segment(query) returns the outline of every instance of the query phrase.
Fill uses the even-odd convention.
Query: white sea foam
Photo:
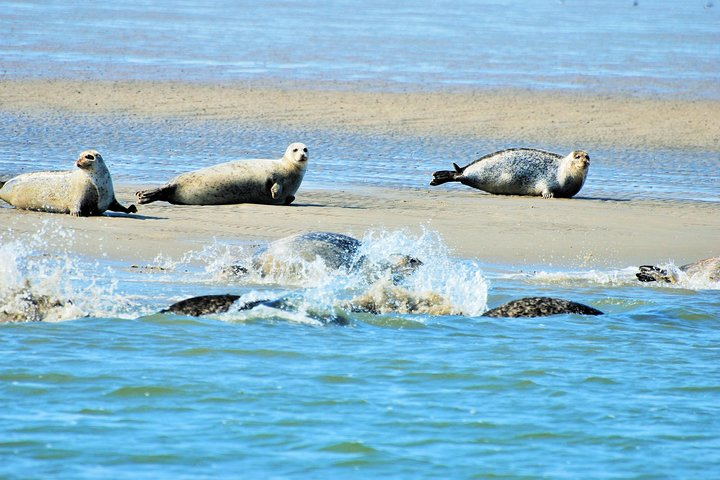
[[[705,276],[699,275],[690,276],[672,262],[656,265],[667,272],[677,281],[675,283],[661,282],[640,283],[635,275],[639,271],[637,266],[631,266],[620,269],[603,271],[594,269],[578,271],[571,270],[567,271],[540,271],[517,273],[501,275],[501,278],[516,279],[525,279],[530,282],[546,284],[566,285],[583,284],[594,284],[606,286],[625,286],[632,285],[636,286],[643,285],[651,287],[657,287],[676,288],[692,290],[720,290],[720,282],[711,280]]]
[[[89,265],[83,264],[72,251],[72,246],[76,239],[73,232],[62,227],[51,220],[45,220],[38,231],[32,234],[17,234],[10,229],[0,233],[0,321],[58,321],[90,316],[111,316],[116,317],[126,315],[131,306],[126,299],[116,293],[117,281],[97,263]]]
[[[488,285],[477,263],[454,258],[438,233],[427,229],[416,235],[407,231],[370,230],[361,240],[361,244],[352,263],[361,264],[363,268],[329,268],[321,257],[310,258],[290,248],[273,248],[273,268],[268,272],[258,272],[253,267],[254,249],[246,246],[230,246],[216,242],[198,251],[187,252],[181,259],[158,258],[155,265],[185,275],[189,281],[203,280],[221,284],[235,283],[247,289],[260,285],[279,285],[301,291],[301,299],[294,306],[301,311],[322,311],[332,315],[338,305],[349,306],[354,298],[364,305],[353,304],[354,307],[367,307],[370,311],[409,313],[478,315],[486,309]],[[390,266],[404,256],[420,260],[422,264],[412,274],[398,275],[392,272]],[[248,271],[241,273],[232,273],[231,266],[241,266]],[[201,265],[194,270],[189,267],[194,263]]]

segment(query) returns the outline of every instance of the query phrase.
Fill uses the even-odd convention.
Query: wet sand
[[[81,218],[0,208],[0,222],[18,232],[34,232],[48,219],[74,232],[73,249],[84,255],[133,262],[151,262],[160,254],[177,258],[190,250],[198,250],[213,242],[261,242],[304,231],[334,231],[362,237],[368,229],[404,229],[417,233],[423,228],[438,231],[457,256],[477,259],[482,262],[510,265],[519,269],[531,265],[620,268],[636,264],[672,260],[679,264],[718,254],[717,240],[720,236],[720,209],[717,205],[644,202],[619,202],[587,198],[545,200],[538,198],[492,196],[475,192],[377,189],[358,191],[300,191],[295,206],[238,205],[218,206],[177,206],[161,203],[140,206],[137,215],[112,214],[103,217]],[[116,190],[122,204],[131,202],[134,187],[122,186]],[[64,242],[68,239],[47,239]]]
[[[691,203],[583,198],[544,200],[540,198],[490,196],[467,188],[419,186],[415,189],[300,190],[292,207],[248,205],[195,207],[158,203],[139,207],[138,215],[111,214],[101,218],[78,218],[0,208],[0,224],[17,232],[36,232],[47,218],[75,232],[73,246],[79,253],[133,262],[151,262],[159,253],[176,257],[214,241],[265,241],[302,231],[325,230],[361,236],[369,229],[437,230],[456,255],[521,268],[530,265],[557,265],[618,268],[636,264],[672,260],[679,264],[719,254],[720,206],[712,203]],[[516,91],[383,93],[248,85],[220,86],[146,82],[84,83],[56,80],[10,81],[0,81],[0,108],[7,111],[100,114],[226,119],[275,126],[325,128],[401,134],[470,135],[486,138],[522,140],[530,144],[551,138],[557,143],[649,148],[685,148],[720,152],[720,123],[716,122],[720,102],[655,98],[590,97],[555,93]],[[152,185],[116,185],[117,197],[124,205],[133,201],[133,191]]]

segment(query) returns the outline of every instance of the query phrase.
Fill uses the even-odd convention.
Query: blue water
[[[638,285],[631,264],[591,269],[487,264],[484,259],[457,258],[435,232],[374,231],[365,238],[369,256],[410,249],[427,262],[402,287],[419,296],[427,287],[441,294],[451,308],[449,314],[348,314],[349,327],[325,326],[316,320],[367,287],[358,278],[307,271],[300,281],[233,280],[221,275],[221,266],[251,256],[254,244],[217,242],[174,259],[161,255],[149,265],[76,255],[75,234],[59,225],[52,215],[39,214],[36,234],[17,234],[11,225],[0,225],[0,313],[19,308],[27,291],[63,302],[40,322],[0,324],[0,478],[157,479],[218,478],[720,478],[719,284],[685,279],[678,285]],[[257,80],[369,89],[523,88],[720,98],[720,6],[704,1],[580,1],[408,2],[390,7],[386,2],[107,2],[0,2],[0,76],[5,78],[148,79],[214,83]],[[180,172],[218,162],[206,152],[221,151],[228,159],[278,156],[291,140],[309,143],[312,162],[302,188],[425,187],[433,171],[506,146],[475,138],[367,134],[321,130],[268,129],[217,121],[5,112],[0,107],[0,175],[70,167],[80,144],[101,150],[117,184],[155,185]],[[589,148],[593,165],[580,197],[618,201],[702,202],[711,206],[720,201],[718,152]],[[156,314],[171,303],[193,295],[232,292],[251,298],[291,295],[301,300],[298,313],[264,307],[197,319]],[[481,312],[521,296],[559,296],[604,310],[602,318],[567,315],[537,319],[491,319]],[[542,148],[560,152],[577,147],[548,141]]]
[[[269,80],[328,84],[335,82],[386,88],[482,88],[503,87],[632,92],[642,94],[678,94],[706,98],[720,98],[720,7],[706,0],[619,0],[435,1],[387,2],[382,0],[317,2],[149,1],[112,2],[103,0],[89,3],[53,1],[0,2],[0,74],[11,77],[68,77],[77,78],[178,80],[203,82]]]

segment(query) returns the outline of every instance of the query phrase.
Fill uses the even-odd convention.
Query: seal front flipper
[[[280,198],[280,197],[282,193],[282,186],[280,183],[273,181],[275,180],[270,180],[269,179],[268,184],[272,184],[270,190],[271,198],[276,199]]]
[[[141,191],[136,192],[139,204],[145,204],[157,201],[166,201],[170,202],[170,198],[171,199],[176,187],[175,185],[167,185],[156,189],[152,189]]]
[[[466,167],[460,167],[455,163],[453,163],[454,171],[437,171],[433,173],[433,178],[429,185],[434,186],[442,184],[449,182],[458,182],[464,171]]]
[[[116,212],[120,212],[128,214],[137,212],[137,209],[133,203],[127,208],[121,205],[114,197],[112,203],[108,206],[107,210]]]
[[[293,203],[295,199],[295,197],[291,195],[285,199],[284,205],[287,206]]]

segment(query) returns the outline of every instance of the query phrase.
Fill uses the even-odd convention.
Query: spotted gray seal
[[[193,297],[177,302],[162,310],[158,313],[192,316],[198,317],[206,315],[227,313],[231,308],[235,311],[246,311],[261,306],[277,309],[283,311],[295,312],[299,311],[296,298],[289,296],[273,299],[265,299],[246,302],[239,302],[240,296],[232,294],[218,294]],[[335,310],[327,312],[317,312],[310,310],[305,312],[309,317],[323,324],[345,326],[350,323],[349,318],[340,311]]]
[[[308,149],[303,143],[292,143],[287,148],[283,157],[279,160],[259,159],[232,161],[181,174],[173,178],[165,185],[159,188],[136,192],[138,203],[143,204],[159,201],[166,201],[173,204],[190,205],[212,205],[250,203],[282,205],[288,205],[292,203],[306,171],[308,159]]]
[[[679,271],[685,274],[688,278],[705,280],[715,282],[720,281],[720,257],[711,257],[681,266],[680,266]],[[647,282],[662,281],[668,283],[677,283],[679,280],[678,272],[671,269],[663,269],[656,266],[648,265],[641,265],[636,276],[640,282]]]
[[[528,297],[511,301],[505,304],[487,311],[482,315],[488,317],[541,317],[562,314],[603,315],[603,312],[586,305],[566,300],[549,297]]]
[[[54,213],[68,213],[75,216],[83,216],[100,215],[107,210],[133,214],[137,211],[135,205],[125,208],[116,200],[110,173],[101,155],[96,150],[86,150],[81,153],[76,161],[77,170],[65,171],[33,172],[19,175],[5,182],[0,184],[0,198],[16,208]]]
[[[463,167],[453,163],[454,171],[435,171],[430,185],[434,186],[449,182],[456,182],[494,194],[509,195],[542,196],[546,198],[570,198],[579,192],[585,181],[589,167],[589,155],[580,149],[565,156],[537,149],[521,148],[512,148],[488,154]]]

